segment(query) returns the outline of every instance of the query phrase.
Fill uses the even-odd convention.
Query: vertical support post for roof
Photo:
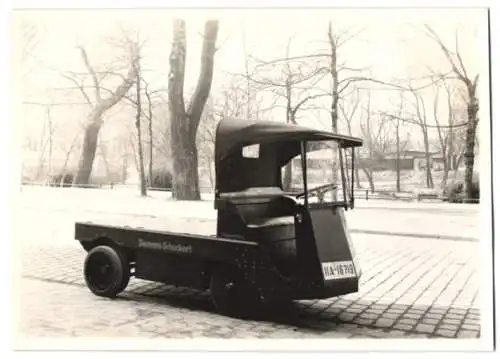
[[[304,204],[307,208],[308,204],[308,197],[307,176],[307,166],[306,149],[307,141],[301,141],[301,153],[302,173],[303,178],[304,196]]]
[[[338,144],[339,164],[341,172],[342,185],[343,199],[343,203],[347,203],[346,189],[347,181],[346,183],[345,170],[346,170],[344,166],[342,154],[342,149],[341,142],[338,143]],[[344,207],[347,208],[347,204],[345,204]]]

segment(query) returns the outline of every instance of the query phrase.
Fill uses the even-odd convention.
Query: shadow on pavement
[[[418,306],[406,304],[378,301],[374,302],[345,296],[323,300],[294,301],[284,305],[275,306],[258,312],[246,317],[236,319],[290,326],[317,334],[329,332],[348,326],[353,327],[374,329],[364,336],[387,337],[389,332],[401,337],[410,336],[442,337],[453,338],[459,337],[478,338],[480,334],[480,314],[478,309],[472,308],[432,306]],[[159,284],[154,286],[148,283],[146,290],[142,290],[142,286],[130,290],[120,297],[127,300],[155,302],[159,304],[219,315],[212,304],[208,292],[201,292],[186,288],[179,288]]]

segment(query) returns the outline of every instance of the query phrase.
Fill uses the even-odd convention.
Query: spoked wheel
[[[84,275],[86,283],[91,292],[99,296],[113,298],[127,287],[130,279],[130,265],[125,255],[120,249],[107,246],[97,246],[89,251],[85,260],[84,267]]]
[[[237,317],[255,314],[261,306],[260,297],[257,290],[245,282],[244,278],[237,272],[230,268],[218,268],[212,271],[210,282],[210,289],[212,301],[217,310],[222,314]]]

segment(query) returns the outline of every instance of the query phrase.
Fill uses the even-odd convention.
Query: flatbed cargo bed
[[[122,216],[107,217],[77,222],[83,224],[121,228],[153,231],[158,232],[188,234],[204,236],[216,236],[217,221],[212,219],[189,218],[150,217],[127,215],[120,215]]]

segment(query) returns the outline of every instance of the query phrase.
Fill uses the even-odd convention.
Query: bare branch
[[[339,48],[344,44],[361,34],[361,33],[366,30],[362,28],[360,30],[349,35],[345,38],[341,40],[340,41],[340,37],[338,38],[337,39],[337,48]],[[346,33],[347,35],[347,30]]]
[[[321,97],[330,96],[329,94],[318,94],[314,95],[311,95],[304,98],[292,108],[292,116],[296,116],[295,115],[302,105],[303,105],[307,102],[313,99]]]
[[[455,43],[456,55],[458,59],[460,66],[463,72],[465,78],[468,78],[468,75],[462,59],[459,48],[458,33],[458,31],[456,31],[455,34]]]
[[[342,113],[343,117],[344,118],[347,125],[348,133],[350,135],[352,135],[352,120],[359,107],[360,103],[359,93],[357,91],[356,94],[356,101],[355,101],[353,106],[351,112],[348,114],[342,102],[339,102],[339,108]]]
[[[97,76],[97,75],[94,70],[89,61],[87,53],[84,47],[80,45],[79,49],[80,47],[81,56],[87,69],[91,75],[94,83],[95,89],[95,96],[96,102],[99,102],[101,99],[99,86],[99,82]]]
[[[394,119],[398,119],[404,122],[428,128],[444,128],[442,129],[451,128],[458,128],[462,127],[467,126],[467,122],[460,123],[451,125],[435,125],[425,124],[412,118],[399,116],[389,112],[383,111],[379,111],[378,113],[389,118]]]
[[[81,83],[76,79],[68,75],[61,72],[60,71],[61,76],[62,76],[75,84],[76,88],[80,91],[84,98],[87,104],[91,107],[93,106],[93,104],[88,95],[85,91],[84,88],[83,84]]]
[[[251,58],[260,63],[254,66],[257,68],[285,62],[289,62],[298,60],[302,60],[314,58],[327,58],[331,55],[327,53],[321,53],[319,54],[315,54],[303,55],[287,57],[270,60],[264,61],[266,60],[261,60],[253,56],[248,56]]]
[[[429,33],[429,37],[431,37],[440,47],[448,61],[454,72],[462,81],[466,82],[467,80],[465,74],[461,73],[457,67],[451,55],[451,51],[446,47],[440,38],[434,30],[427,24],[423,25],[427,30]]]

